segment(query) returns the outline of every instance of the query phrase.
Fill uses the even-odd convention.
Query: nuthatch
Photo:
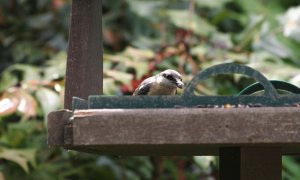
[[[177,91],[177,88],[183,88],[184,84],[182,81],[182,77],[181,76],[178,72],[174,70],[169,69],[162,72],[157,75],[150,77],[144,80],[135,90],[133,94],[133,96],[140,95],[175,95]]]

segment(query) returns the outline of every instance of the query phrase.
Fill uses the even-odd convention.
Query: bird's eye
[[[174,80],[173,76],[169,75],[168,75],[165,77],[169,80]]]

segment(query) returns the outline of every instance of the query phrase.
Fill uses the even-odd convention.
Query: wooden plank
[[[265,148],[258,147],[260,148],[254,147],[256,148],[241,148],[241,176],[240,180],[254,180],[252,179],[259,180],[281,180],[282,176],[281,177],[282,165],[282,152],[281,148],[277,147],[263,147]]]
[[[88,105],[90,109],[118,109],[116,108],[125,109],[138,109],[161,108],[165,108],[184,107],[188,108],[203,107],[222,107],[227,104],[229,104],[232,106],[236,106],[243,107],[241,106],[262,107],[281,107],[286,106],[294,107],[299,106],[300,102],[300,95],[279,96],[277,99],[265,96],[190,96],[186,97],[182,96],[173,96],[169,95],[163,96],[111,96],[93,95],[89,97]],[[80,108],[82,103],[81,99],[73,101],[74,107]]]
[[[67,125],[70,118],[73,114],[73,112],[66,110],[58,110],[60,111],[55,111],[50,113],[48,116],[47,122],[48,134],[48,145],[51,146],[63,146],[64,144],[64,129],[66,125]]]
[[[67,64],[65,94],[65,103],[64,105],[65,109],[72,109],[72,97],[75,96],[86,100],[88,96],[92,94],[102,94],[102,88],[103,67],[102,58],[102,4],[101,0],[73,0],[72,5],[71,24],[70,28],[69,43]]]
[[[281,170],[282,164],[281,160],[282,156],[282,149],[278,147],[241,147],[243,148],[235,147],[220,148],[220,152],[220,179],[223,180],[229,179],[232,180],[281,180]]]
[[[223,147],[225,148],[220,148],[219,155],[219,178],[222,180],[230,179],[231,180],[240,180],[241,174],[241,168],[240,170],[241,164],[241,151],[239,147]]]
[[[205,109],[199,108],[189,109],[109,109],[87,110],[79,110],[74,112],[73,121],[73,143],[69,148],[74,149],[78,148],[84,151],[97,151],[102,154],[145,155],[217,155],[220,147],[282,147],[282,154],[300,154],[300,108],[281,108],[251,108]]]

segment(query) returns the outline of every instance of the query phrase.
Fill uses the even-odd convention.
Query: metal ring
[[[233,63],[226,63],[224,64],[216,65],[206,69],[198,73],[191,81],[186,87],[183,93],[183,96],[186,97],[195,95],[194,92],[197,85],[198,84],[204,80],[208,79],[209,77],[221,74],[243,74],[253,78],[263,86],[265,90],[263,95],[266,96],[270,97],[275,99],[278,95],[276,90],[273,85],[269,82],[267,78],[265,77],[259,72],[254,69],[244,65],[241,65]]]
[[[300,94],[300,88],[292,84],[282,81],[274,80],[270,80],[270,81],[276,90],[281,90],[294,94]],[[238,94],[241,95],[250,95],[259,91],[265,90],[264,89],[260,83],[255,83],[251,85],[250,85],[244,89]]]

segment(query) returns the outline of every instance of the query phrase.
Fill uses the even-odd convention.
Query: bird
[[[177,92],[177,88],[183,89],[182,88],[184,87],[184,83],[182,82],[182,78],[180,74],[176,71],[171,69],[168,69],[154,76],[148,78],[141,82],[141,83],[135,90],[133,94],[133,96],[146,95],[175,95]]]

